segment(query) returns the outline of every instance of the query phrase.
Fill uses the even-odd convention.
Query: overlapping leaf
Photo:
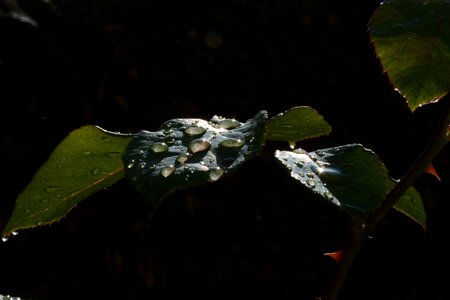
[[[381,63],[391,80],[393,84],[406,99],[412,112],[419,106],[441,98],[450,90],[450,7],[448,1],[442,0],[425,1],[421,0],[392,0],[383,2],[374,13],[369,24],[369,30],[377,54],[380,58]]]
[[[387,193],[395,183],[388,175],[386,168],[379,160],[375,153],[359,144],[350,144],[337,147],[308,152],[301,149],[296,149],[292,151],[276,151],[275,156],[290,173],[292,177],[300,182],[314,192],[350,213],[359,222],[364,223],[371,212],[379,206]],[[424,226],[424,212],[420,195],[411,187],[407,194],[402,197],[402,201],[397,204],[396,208]]]
[[[114,183],[123,177],[123,169],[122,156],[127,145],[131,141],[132,136],[106,131],[96,126],[88,125],[72,131],[54,150],[48,159],[36,173],[27,187],[21,192],[16,201],[15,207],[6,226],[2,231],[2,236],[8,236],[11,232],[21,229],[34,227],[52,223],[62,218],[78,203],[94,193]]]
[[[131,141],[126,150],[124,156],[125,174],[135,188],[150,199],[154,207],[158,206],[161,200],[171,192],[209,182],[213,182],[236,169],[245,161],[261,151],[264,140],[264,128],[267,117],[267,111],[260,111],[254,118],[243,123],[233,119],[228,119],[215,116],[209,121],[198,119],[173,119],[166,122],[156,132],[142,131]]]
[[[266,129],[266,139],[276,141],[287,141],[293,147],[295,147],[295,142],[328,134],[331,132],[331,127],[317,111],[308,106],[298,106],[290,109],[272,118],[267,122]]]

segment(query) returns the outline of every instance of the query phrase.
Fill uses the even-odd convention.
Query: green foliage
[[[266,139],[276,141],[286,141],[290,143],[291,147],[295,147],[296,142],[305,139],[327,135],[331,132],[331,127],[321,115],[314,109],[308,106],[301,106],[299,107],[295,107],[277,115],[269,120],[266,126]]]
[[[126,169],[126,176],[136,190],[140,191],[151,200],[153,205],[157,207],[163,198],[174,191],[214,181],[234,171],[244,162],[261,151],[264,140],[264,128],[267,115],[266,111],[260,111],[254,118],[244,123],[231,119],[214,116],[209,122],[201,119],[173,119],[166,122],[156,132],[142,131],[132,140],[125,151],[124,162]]]
[[[375,47],[376,53],[380,57],[381,63],[391,80],[394,86],[406,99],[411,110],[413,111],[420,106],[443,97],[450,89],[450,37],[450,11],[448,1],[440,0],[427,1],[405,0],[396,0],[394,1],[384,1],[375,12],[369,23],[369,31]]]
[[[36,173],[30,182],[17,198],[16,204],[8,223],[2,232],[2,236],[7,236],[13,232],[18,230],[52,223],[61,219],[77,204],[94,193],[116,182],[124,177],[122,158],[125,148],[132,138],[132,136],[105,131],[97,126],[85,126],[71,132],[55,149],[48,159]]]

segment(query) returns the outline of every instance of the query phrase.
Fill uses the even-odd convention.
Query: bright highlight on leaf
[[[331,127],[317,111],[308,106],[298,106],[300,107],[295,107],[270,119],[267,123],[266,128],[266,139],[276,141],[288,141],[293,149],[297,141],[329,134],[331,131]]]
[[[125,173],[134,188],[141,192],[150,199],[156,209],[163,198],[174,191],[210,182],[214,182],[238,168],[244,162],[261,151],[264,143],[264,128],[267,117],[267,111],[260,111],[254,118],[244,123],[235,120],[215,116],[209,121],[198,119],[173,119],[166,122],[156,132],[144,131],[139,132],[133,140],[129,143],[124,156]]]
[[[373,151],[365,148],[359,144],[350,144],[337,147],[308,152],[301,149],[296,149],[292,151],[276,151],[275,156],[282,165],[290,172],[291,176],[312,191],[351,214],[359,223],[364,224],[369,214],[383,201],[385,196],[393,187],[396,183],[389,176],[385,167]],[[395,208],[424,226],[425,214],[420,195],[411,187],[406,194],[399,200]]]
[[[413,111],[420,106],[441,98],[450,90],[450,10],[448,1],[442,0],[425,1],[421,0],[392,0],[383,2],[375,12],[370,21],[369,26],[370,34],[375,46],[375,50],[380,59],[382,65],[393,84],[406,99],[411,110]]]
[[[108,132],[96,126],[88,125],[72,131],[54,150],[48,159],[36,173],[29,184],[19,195],[10,219],[1,234],[5,237],[18,230],[52,223],[61,219],[78,203],[94,193],[114,183],[124,177],[122,157],[127,144],[132,140],[132,135]]]

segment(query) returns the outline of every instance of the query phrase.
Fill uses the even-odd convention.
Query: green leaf
[[[290,143],[293,148],[296,142],[302,140],[316,137],[324,135],[328,135],[331,131],[331,127],[317,111],[308,106],[299,106],[288,110],[270,119],[266,125],[266,139],[276,141],[286,141]]]
[[[411,0],[398,0],[394,1],[384,1],[374,13],[369,23],[369,32],[374,44],[375,50],[380,59],[382,65],[394,86],[406,99],[411,110],[413,111],[420,106],[439,99],[449,91],[450,85],[450,8],[448,1],[440,0],[427,1]]]
[[[292,177],[317,194],[348,212],[359,222],[365,223],[368,215],[380,204],[387,192],[387,170],[379,160],[375,153],[358,144],[350,144],[337,147],[319,150],[312,152],[307,152],[301,149],[296,149],[293,151],[276,151],[275,156],[278,160],[290,173]]]
[[[173,119],[166,122],[156,132],[142,131],[131,141],[124,154],[125,175],[129,180],[134,188],[149,198],[155,208],[159,205],[162,199],[174,191],[215,181],[238,168],[243,162],[261,151],[264,140],[264,127],[267,117],[267,111],[260,111],[254,118],[244,123],[231,119],[214,116],[209,122],[201,119]]]
[[[415,188],[411,186],[401,198],[395,203],[393,207],[398,211],[402,213],[411,219],[419,224],[426,230],[426,214],[421,196]],[[390,191],[394,187],[397,182],[392,179],[388,185]]]
[[[48,159],[35,174],[31,181],[19,195],[10,219],[2,232],[2,236],[7,236],[14,231],[52,223],[61,219],[78,203],[94,193],[114,183],[124,177],[122,157],[127,144],[132,140],[132,135],[108,132],[96,126],[88,125],[72,131],[54,150]]]

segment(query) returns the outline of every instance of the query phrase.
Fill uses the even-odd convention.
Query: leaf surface
[[[266,127],[266,139],[276,141],[286,141],[290,143],[292,147],[295,147],[295,142],[324,135],[328,135],[331,131],[331,127],[321,115],[314,109],[308,106],[298,106],[279,114],[268,121]]]
[[[291,176],[312,191],[351,214],[356,220],[363,224],[371,212],[377,208],[388,192],[394,187],[395,181],[390,178],[384,165],[378,158],[375,153],[359,144],[349,144],[341,146],[309,152],[299,149],[291,151],[276,151],[275,156],[280,163],[290,172]],[[424,212],[420,195],[411,187],[406,194],[397,202],[395,208],[414,220],[424,226]]]
[[[420,106],[439,99],[450,90],[450,5],[448,1],[440,0],[427,1],[421,0],[393,0],[383,2],[374,13],[369,23],[369,32],[377,54],[394,87],[405,97],[410,108],[413,111]]]
[[[135,189],[143,193],[152,203],[155,208],[159,206],[162,199],[172,192],[210,182],[214,182],[237,169],[241,164],[261,151],[264,143],[264,131],[267,115],[267,111],[260,111],[254,118],[242,123],[236,120],[215,116],[209,121],[198,119],[173,119],[166,122],[156,132],[140,131],[127,147],[124,157],[125,175]]]
[[[19,195],[16,201],[15,207],[9,220],[2,232],[2,236],[7,236],[13,232],[21,229],[50,224],[61,219],[78,203],[94,193],[116,182],[124,176],[122,158],[126,146],[132,140],[132,135],[109,132],[96,126],[87,125],[73,131],[57,146],[46,161],[35,174],[31,181]]]

